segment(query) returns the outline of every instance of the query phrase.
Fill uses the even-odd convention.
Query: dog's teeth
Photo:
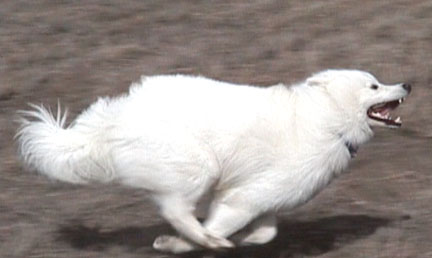
[[[396,123],[401,123],[402,121],[400,117],[397,117],[395,120]]]
[[[400,99],[398,100],[399,104],[403,102],[403,99]]]
[[[381,118],[386,118],[380,113],[374,113],[373,112],[374,116]]]

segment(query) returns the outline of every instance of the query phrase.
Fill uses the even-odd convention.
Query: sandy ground
[[[399,130],[377,130],[375,138],[360,150],[349,170],[307,205],[293,212],[281,214],[279,235],[273,242],[261,247],[244,248],[221,254],[195,253],[184,257],[432,257],[432,116],[432,2],[419,0],[405,1],[251,1],[247,4],[241,1],[118,1],[101,0],[81,1],[17,1],[0,1],[0,257],[175,257],[153,251],[150,244],[157,235],[171,231],[142,191],[114,185],[76,186],[53,182],[43,177],[25,172],[17,158],[13,138],[17,125],[13,123],[16,110],[26,108],[26,102],[54,104],[59,100],[70,109],[72,118],[100,95],[114,95],[123,91],[142,74],[147,75],[173,73],[199,74],[232,82],[268,85],[280,82],[292,83],[303,79],[312,73],[327,68],[352,68],[368,70],[387,83],[404,81],[414,84],[413,94],[397,112],[404,118],[404,127]]]

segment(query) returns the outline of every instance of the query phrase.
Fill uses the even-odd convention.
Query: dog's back
[[[59,109],[56,118],[44,107],[32,106],[36,109],[32,111],[22,111],[21,127],[17,135],[22,156],[28,165],[53,178],[74,183],[84,183],[90,181],[124,180],[135,185],[137,181],[129,178],[150,171],[156,171],[155,166],[173,165],[173,160],[187,163],[191,160],[202,161],[201,167],[210,160],[216,159],[215,154],[232,153],[233,144],[241,144],[240,139],[248,136],[251,127],[259,134],[259,126],[269,129],[265,122],[272,116],[276,115],[271,103],[272,91],[267,88],[261,88],[242,85],[235,85],[200,77],[172,75],[166,76],[143,77],[140,83],[133,84],[128,94],[112,98],[101,98],[80,114],[70,125],[66,126],[66,114],[62,116]],[[148,166],[137,172],[122,171],[127,168],[131,170],[133,156],[140,160],[140,166]],[[155,178],[154,174],[148,177]]]

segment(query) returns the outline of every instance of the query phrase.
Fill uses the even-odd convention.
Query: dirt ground
[[[360,149],[349,170],[304,207],[280,216],[280,233],[274,241],[261,247],[243,248],[221,254],[195,253],[183,257],[254,257],[258,258],[297,257],[432,257],[432,86],[432,1],[411,0],[401,1],[308,1],[159,1],[128,1],[98,0],[82,1],[46,0],[20,1],[0,1],[0,257],[176,257],[152,251],[151,244],[157,235],[171,231],[141,190],[127,189],[117,185],[77,186],[53,182],[41,176],[25,172],[17,158],[13,138],[17,125],[13,122],[16,110],[25,109],[27,101],[55,106],[58,100],[70,109],[72,118],[100,95],[114,95],[126,90],[131,82],[138,80],[140,75],[175,73],[199,74],[233,82],[265,85],[296,82],[319,70],[330,68],[351,68],[369,70],[385,83],[408,82],[413,83],[413,93],[398,111],[405,123],[400,130],[376,130],[375,139]]]

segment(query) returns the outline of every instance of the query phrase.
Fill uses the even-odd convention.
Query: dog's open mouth
[[[372,106],[368,109],[367,114],[369,118],[379,122],[383,123],[388,126],[396,127],[400,127],[402,125],[402,121],[400,117],[398,116],[397,118],[393,119],[390,114],[390,110],[391,111],[397,108],[404,100],[404,98],[400,99],[383,103],[380,103]]]

